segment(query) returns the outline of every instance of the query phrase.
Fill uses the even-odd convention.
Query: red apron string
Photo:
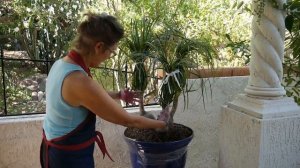
[[[92,75],[91,75],[89,67],[87,67],[82,58],[76,51],[72,50],[68,53],[68,57],[70,58],[76,63],[84,69],[84,70],[88,75],[88,76],[92,78]]]
[[[103,155],[103,159],[104,158],[106,153],[107,155],[110,159],[110,160],[114,162],[114,161],[108,152],[106,148],[105,142],[103,136],[101,132],[97,131],[96,132],[96,141]]]
[[[59,145],[47,140],[45,134],[43,130],[43,139],[45,143],[46,147],[46,168],[48,167],[48,148],[49,146],[62,150],[69,151],[73,151],[80,150],[86,148],[96,141],[103,155],[103,159],[104,158],[106,153],[109,158],[110,158],[110,160],[114,162],[114,161],[108,152],[106,148],[106,147],[103,136],[100,131],[96,131],[96,135],[90,139],[82,143],[74,145]]]
[[[82,143],[74,145],[62,145],[54,144],[54,143],[50,141],[46,141],[46,143],[50,146],[61,150],[70,151],[75,151],[83,149],[88,147],[93,143],[95,142],[95,137],[92,138]]]

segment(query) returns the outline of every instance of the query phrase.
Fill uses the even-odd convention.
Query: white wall
[[[201,94],[199,90],[189,93],[189,105],[187,110],[183,111],[183,97],[181,97],[179,108],[175,115],[175,122],[181,123],[190,127],[194,130],[194,138],[189,149],[186,168],[214,168],[218,167],[219,153],[218,133],[221,116],[221,106],[232,99],[246,87],[248,77],[228,77],[211,79],[206,83],[207,96],[205,100],[205,110],[201,98]],[[42,131],[41,127],[43,115],[35,115],[37,116],[8,117],[0,118],[0,168],[39,168],[39,150],[41,139]],[[130,162],[129,155],[127,151],[127,145],[123,139],[123,135],[124,127],[119,126],[104,121],[100,123],[98,119],[97,125],[97,129],[103,133],[108,150],[115,161],[111,162],[108,158],[102,159],[102,154],[98,154],[100,149],[96,148],[95,157],[96,167],[107,168],[125,168],[130,167]],[[201,82],[200,80],[191,80],[190,82],[194,83],[193,88],[198,89]],[[157,111],[160,108],[153,108]]]
[[[218,137],[219,133],[219,129],[221,118],[221,106],[234,98],[237,94],[242,92],[246,86],[248,81],[248,77],[225,77],[223,78],[219,78],[209,79],[210,82],[206,81],[206,86],[207,96],[205,100],[205,110],[204,108],[201,97],[198,97],[201,95],[200,90],[193,92],[189,93],[189,105],[187,110],[183,111],[183,103],[180,104],[181,109],[177,111],[175,115],[175,120],[186,125],[190,127],[194,130],[194,138],[190,146],[188,156],[187,164],[186,168],[217,168],[219,160],[219,139]],[[198,88],[201,80],[194,80],[195,84],[193,88]],[[211,85],[211,90],[209,86],[209,85]]]

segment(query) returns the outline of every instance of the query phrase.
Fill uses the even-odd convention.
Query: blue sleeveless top
[[[62,85],[65,78],[71,73],[75,71],[81,71],[87,75],[87,74],[80,66],[66,62],[59,58],[53,65],[51,69],[47,78],[46,85],[46,114],[44,120],[43,127],[47,140],[50,140],[65,135],[75,129],[80,123],[84,121],[88,114],[88,110],[83,107],[76,107],[72,106],[65,102],[62,96]]]

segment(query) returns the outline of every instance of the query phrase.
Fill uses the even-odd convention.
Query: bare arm
[[[62,91],[62,95],[65,101],[71,105],[76,106],[83,106],[87,108],[98,116],[107,121],[127,127],[148,128],[163,128],[167,125],[162,121],[154,120],[150,119],[140,116],[131,115],[126,112],[119,104],[115,102],[109,94],[104,90],[102,86],[82,73],[83,72],[76,71],[67,76],[64,81]]]

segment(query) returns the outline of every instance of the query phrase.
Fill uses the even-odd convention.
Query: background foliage
[[[289,32],[286,39],[286,47],[287,49],[285,58],[284,62],[285,78],[284,76],[285,87],[287,91],[287,95],[290,96],[294,97],[295,101],[300,105],[300,46],[300,33],[299,29],[300,25],[300,15],[299,11],[300,7],[300,1],[298,0],[293,0],[295,1],[290,1],[283,7],[285,8],[287,12],[287,16],[285,21],[286,27]]]
[[[251,19],[250,0],[182,0],[109,0],[78,0],[74,1],[66,0],[2,0],[0,6],[0,45],[6,50],[21,50],[26,51],[28,58],[35,59],[51,59],[55,60],[66,54],[68,50],[70,40],[74,37],[76,27],[80,20],[83,13],[87,11],[105,12],[117,16],[125,27],[126,35],[130,35],[131,25],[131,21],[146,18],[157,21],[152,30],[157,33],[163,30],[163,26],[167,25],[171,27],[175,27],[179,30],[185,32],[187,37],[205,39],[215,48],[217,52],[214,65],[221,66],[242,66],[246,65],[250,57],[249,46]],[[124,40],[120,44],[120,51],[118,56],[105,62],[102,66],[107,69],[94,69],[93,72],[97,79],[102,82],[105,88],[111,90],[119,90],[127,84],[126,79],[127,74],[123,73],[124,70],[133,71],[133,67],[126,56],[126,47],[124,47]],[[45,74],[45,63],[33,62],[29,65],[36,68],[28,68],[28,75],[38,73]],[[285,67],[299,63],[299,57],[292,54],[287,57]],[[20,73],[20,71],[7,66],[6,77]],[[29,100],[30,92],[26,91],[21,92],[19,99]],[[291,78],[288,78],[287,84],[297,84],[298,78],[291,82]],[[195,60],[198,67],[206,67],[200,60]],[[15,88],[15,92],[19,93],[20,88]],[[298,92],[292,91],[290,95],[293,95]],[[116,71],[108,71],[108,69],[116,69]],[[18,80],[25,79],[21,75]],[[0,95],[4,94],[1,88]]]

